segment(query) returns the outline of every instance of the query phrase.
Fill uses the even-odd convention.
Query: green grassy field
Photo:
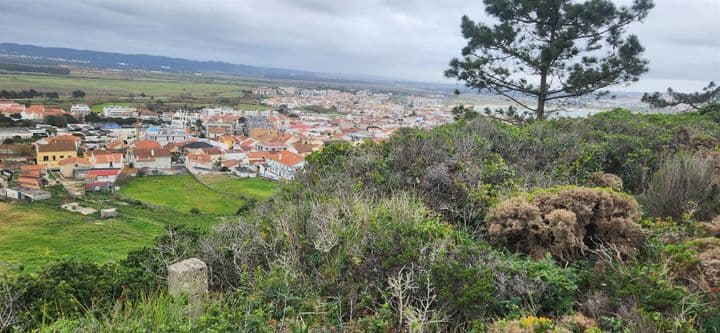
[[[59,207],[64,200],[57,198],[53,199],[30,204],[13,204],[0,202],[0,214],[3,218],[0,222],[0,261],[23,266],[25,271],[36,272],[48,262],[59,259],[72,258],[102,263],[124,258],[129,251],[152,244],[153,240],[163,233],[166,225],[184,223],[201,228],[206,228],[220,221],[220,217],[184,214],[169,210],[155,210],[110,199],[110,201],[95,207],[118,207],[119,218],[104,220],[99,219],[98,213],[86,216],[64,210]],[[80,202],[84,205],[93,206],[91,202]]]
[[[13,90],[34,89],[40,91],[57,91],[67,97],[73,90],[84,90],[88,96],[111,96],[126,97],[131,93],[137,95],[141,93],[158,98],[189,95],[196,96],[235,96],[240,95],[243,89],[248,89],[250,85],[238,81],[205,79],[201,80],[177,77],[130,77],[102,78],[33,74],[16,74],[2,73],[0,77],[0,87]]]
[[[277,189],[277,183],[268,180],[257,178],[241,179],[222,176],[203,176],[202,180],[212,188],[222,193],[229,193],[250,199],[260,200],[265,199],[271,195]]]
[[[60,205],[66,202],[75,201],[58,193],[51,199],[30,204],[0,202],[0,274],[2,274],[4,263],[23,266],[25,271],[37,272],[48,262],[65,258],[72,258],[100,263],[122,259],[131,250],[151,245],[155,238],[163,234],[166,226],[181,223],[203,229],[230,219],[245,202],[241,197],[259,199],[268,197],[277,187],[274,183],[259,179],[243,180],[225,177],[209,180],[215,190],[210,189],[190,176],[158,176],[137,178],[120,187],[122,196],[132,200],[123,199],[105,194],[91,194],[77,201],[82,205],[98,209],[113,207],[118,208],[119,218],[100,221],[98,213],[86,216],[60,209]],[[134,199],[160,208],[149,208],[144,205],[135,204]],[[190,214],[189,210],[194,207],[200,209],[201,215]],[[237,193],[233,195],[224,194],[217,191]]]
[[[204,214],[228,215],[236,213],[246,202],[243,198],[262,199],[268,197],[276,187],[274,183],[259,179],[239,179],[221,176],[205,178],[213,189],[207,187],[191,176],[157,176],[136,178],[121,187],[121,195],[155,205],[168,207],[183,212],[188,212],[193,208],[197,208]]]
[[[142,201],[153,205],[164,206],[183,212],[188,212],[193,208],[197,208],[203,213],[226,215],[233,214],[244,205],[244,200],[237,197],[221,194],[211,190],[190,176],[157,176],[155,177],[143,177],[134,179],[127,184],[121,186],[121,194],[126,197]]]

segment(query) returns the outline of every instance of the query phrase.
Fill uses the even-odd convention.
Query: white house
[[[278,153],[272,154],[267,161],[267,169],[266,171],[280,178],[289,180],[293,178],[297,172],[303,168],[305,163],[304,158],[301,156],[288,151],[282,151]]]
[[[164,146],[170,143],[174,143],[183,142],[189,140],[192,136],[184,131],[182,128],[174,127],[167,127],[163,128],[155,127],[149,127],[143,134],[144,140],[149,140],[156,141],[160,143],[160,145]]]
[[[172,167],[171,160],[171,154],[168,149],[156,148],[151,148],[149,149],[136,149],[132,151],[129,158],[135,168],[142,169],[144,168],[156,170],[165,169],[169,169]]]
[[[89,159],[94,169],[122,169],[124,165],[124,158],[122,154],[118,153],[112,153],[105,151],[92,151]]]
[[[71,106],[70,112],[77,118],[84,117],[90,113],[91,111],[89,106],[84,104],[77,104]]]

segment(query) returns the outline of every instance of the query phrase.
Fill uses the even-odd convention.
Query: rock
[[[117,210],[115,208],[111,208],[109,209],[102,209],[100,213],[100,215],[101,219],[114,218],[118,216]]]
[[[170,295],[177,300],[187,300],[188,314],[193,317],[199,316],[203,311],[204,298],[208,291],[208,282],[207,265],[199,259],[195,258],[191,258],[174,264],[168,267],[168,290]]]

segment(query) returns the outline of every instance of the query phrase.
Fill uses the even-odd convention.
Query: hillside
[[[72,331],[134,330],[147,331],[346,331],[625,332],[717,332],[720,328],[720,304],[717,297],[720,254],[720,154],[720,115],[716,104],[696,113],[672,115],[639,115],[620,109],[581,119],[561,119],[510,125],[480,116],[431,130],[404,129],[386,143],[360,145],[336,144],[310,156],[304,173],[252,210],[207,231],[175,226],[151,248],[131,252],[126,260],[101,266],[79,260],[54,263],[38,274],[6,279],[4,307],[17,313],[17,330]],[[167,265],[191,257],[202,259],[209,266],[210,297],[203,313],[195,321],[182,316],[182,306],[166,296]]]
[[[79,50],[70,48],[44,47],[11,43],[0,43],[0,59],[6,59],[6,61],[47,64],[59,64],[93,68],[156,71],[183,73],[220,73],[286,79],[321,79],[321,74],[304,71],[285,69],[260,67],[216,61],[202,61],[142,54],[126,54],[85,50]]]

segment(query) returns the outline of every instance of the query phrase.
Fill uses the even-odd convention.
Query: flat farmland
[[[0,77],[0,88],[13,90],[34,89],[40,91],[57,91],[67,97],[75,90],[84,90],[89,97],[127,97],[131,94],[138,95],[143,93],[147,96],[152,96],[156,98],[164,98],[185,96],[206,97],[238,96],[251,85],[239,81],[207,79],[203,80],[169,76],[159,77],[141,77],[133,76],[101,77],[48,75],[36,74],[24,74],[2,73]]]

